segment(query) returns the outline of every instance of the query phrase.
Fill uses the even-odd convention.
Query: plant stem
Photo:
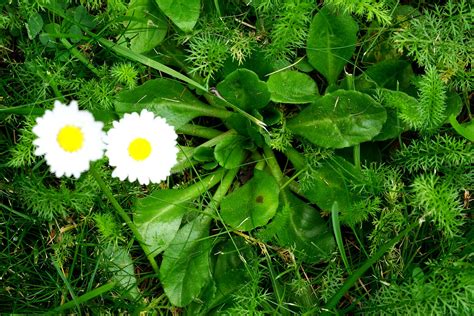
[[[223,133],[222,132],[215,129],[202,126],[193,124],[185,124],[176,129],[178,133],[180,133],[192,136],[203,137],[201,138],[211,139],[216,137]]]
[[[226,195],[232,184],[240,168],[238,167],[227,171],[220,184],[213,196],[207,207],[204,209],[203,214],[208,215],[204,220],[209,222],[215,217],[216,211],[219,205],[222,200]]]
[[[264,156],[268,166],[269,167],[272,174],[274,176],[278,183],[281,188],[282,184],[283,186],[284,176],[279,165],[275,156],[272,150],[268,145],[264,145],[263,150],[264,148]]]
[[[297,170],[301,170],[304,169],[306,164],[305,159],[303,155],[293,148],[287,148],[287,151],[286,149],[285,154]]]
[[[90,61],[88,61],[86,57],[66,39],[62,36],[60,39],[61,42],[71,53],[73,55],[80,61],[90,70],[96,75],[96,76],[101,77],[101,75],[99,71],[92,65]]]
[[[355,167],[359,170],[361,170],[361,166],[360,151],[360,144],[356,144],[358,145],[354,145],[353,149],[353,153],[354,163]]]
[[[143,240],[143,239],[135,224],[134,224],[129,216],[120,205],[113,195],[110,189],[105,183],[99,173],[98,173],[94,164],[92,164],[90,169],[91,173],[97,182],[99,186],[117,212],[121,217],[127,225],[140,245],[148,259],[155,273],[159,275],[159,269],[157,263],[152,255],[152,253],[149,248]]]

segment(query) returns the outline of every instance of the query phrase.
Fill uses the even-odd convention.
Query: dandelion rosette
[[[97,122],[91,113],[87,111],[79,110],[77,101],[71,101],[69,106],[57,101],[55,101],[53,110],[47,110],[43,116],[36,119],[36,124],[32,130],[37,137],[33,142],[36,147],[35,155],[40,156],[44,155],[46,162],[50,167],[50,171],[58,177],[64,176],[79,178],[81,173],[88,170],[90,166],[90,162],[102,158],[105,147],[103,140],[105,134],[102,130],[103,126],[103,122]]]
[[[127,178],[131,182],[138,180],[139,184],[158,183],[166,179],[170,174],[171,168],[176,164],[178,151],[176,139],[177,135],[173,127],[168,124],[164,118],[159,117],[155,117],[153,113],[144,109],[140,114],[136,113],[127,114],[119,121],[113,121],[113,127],[108,132],[105,139],[106,147],[106,155],[109,159],[109,164],[115,168],[112,175],[123,181]]]

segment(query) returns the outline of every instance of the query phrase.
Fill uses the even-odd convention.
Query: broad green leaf
[[[394,90],[403,90],[408,87],[414,74],[410,63],[404,60],[396,60],[390,59],[375,64],[367,68],[365,72],[355,80],[355,84],[358,90],[374,88],[384,88]]]
[[[167,22],[161,15],[159,11],[156,7],[153,0],[133,0],[130,4],[126,15],[132,19],[124,23],[126,30],[124,33],[124,37],[130,42],[130,48],[133,52],[140,53],[144,53],[150,51],[162,42],[166,35],[167,29]]]
[[[226,137],[220,142],[216,146],[214,152],[214,156],[218,163],[223,167],[227,169],[232,169],[238,167],[244,160],[247,154],[246,145],[246,139],[239,135],[231,134]]]
[[[404,131],[408,128],[407,124],[402,120],[398,117],[398,113],[396,109],[391,108],[387,108],[387,119],[382,128],[379,134],[374,137],[373,140],[378,141],[393,139],[397,137]]]
[[[174,24],[184,32],[190,32],[194,27],[199,17],[201,5],[201,0],[155,0],[159,7],[164,13],[165,15],[169,17]]]
[[[474,142],[474,121],[472,120],[467,123],[461,124],[458,123],[455,115],[451,115],[449,118],[450,123],[457,133],[464,137],[472,142]]]
[[[293,104],[301,104],[313,102],[319,95],[318,89],[316,83],[309,75],[295,71],[283,71],[271,75],[266,83],[271,94],[271,100],[275,102]]]
[[[146,83],[131,90],[126,90],[119,93],[115,101],[115,108],[117,113],[121,114],[129,112],[138,112],[145,108],[153,112],[157,115],[166,118],[167,122],[177,128],[185,124],[194,118],[201,116],[213,116],[220,115],[225,116],[227,112],[203,103],[196,98],[193,94],[182,85],[176,81],[163,78],[148,80]]]
[[[286,224],[283,229],[277,231],[277,237],[281,245],[285,247],[290,247],[294,252],[297,258],[309,263],[314,263],[328,258],[332,252],[335,246],[333,235],[329,230],[326,223],[321,217],[318,211],[297,197],[289,191],[282,191],[280,204],[282,208],[286,208],[288,210],[279,210],[288,214]]]
[[[191,202],[194,197],[185,194],[185,189],[167,189],[156,191],[146,197],[136,201],[134,209],[134,222],[139,230],[145,242],[149,247],[154,257],[166,249],[175,236],[181,224],[182,218],[185,213],[194,207]]]
[[[195,208],[195,205],[191,202],[220,181],[223,172],[217,172],[205,178],[198,182],[183,189],[169,189],[157,190],[145,197],[136,200],[134,207],[134,222],[139,230],[145,242],[151,250],[154,256],[165,249],[174,238],[180,226],[182,218],[185,212]]]
[[[238,230],[244,231],[248,231],[260,226],[267,224],[270,219],[275,215],[279,202],[279,186],[275,179],[270,175],[263,171],[258,170],[254,170],[254,174],[251,180],[250,180],[241,187],[226,196],[221,203],[221,216],[224,222],[229,225]]]
[[[304,137],[313,143],[319,146],[329,148],[343,148],[358,144],[370,140],[379,133],[387,117],[386,110],[368,95],[360,92],[354,91],[337,90],[320,98],[302,111],[295,117],[288,121],[287,126],[294,134]]]
[[[96,25],[96,23],[93,16],[89,15],[87,11],[84,6],[80,5],[74,9],[74,21],[84,27],[88,29],[93,29]]]
[[[28,36],[30,40],[36,37],[42,29],[44,24],[43,20],[40,14],[38,13],[34,13],[28,20],[27,24],[26,25]]]
[[[351,16],[342,13],[336,14],[331,11],[328,7],[323,7],[315,16],[310,26],[307,44],[307,54],[309,63],[327,79],[330,84],[334,84],[344,67],[350,60],[355,50],[357,39],[358,26]]]
[[[239,69],[226,76],[224,80],[217,85],[217,89],[223,98],[245,111],[250,112],[254,110],[260,109],[266,106],[270,100],[270,93],[265,82],[260,80],[257,75],[253,71],[246,69]]]
[[[208,239],[210,223],[208,220],[198,217],[181,228],[178,232],[170,245],[163,254],[163,260],[160,269],[160,277],[165,293],[172,304],[179,307],[184,307],[196,298],[197,298],[201,290],[208,281],[209,277],[210,265],[209,254],[212,247],[212,240]]]
[[[343,209],[346,210],[350,208],[353,200],[353,198],[349,189],[347,178],[357,179],[360,175],[353,165],[341,158],[337,157],[333,157],[332,159],[323,163],[314,173],[313,185],[301,193],[310,201],[326,212],[330,212],[334,203],[337,202],[339,209]]]
[[[129,298],[133,299],[137,299],[140,295],[137,287],[137,280],[134,273],[134,265],[131,256],[127,250],[122,247],[109,244],[104,251],[104,256],[105,258],[104,263],[106,267],[107,271],[109,271],[112,276],[112,279],[117,282],[124,292],[122,295]]]

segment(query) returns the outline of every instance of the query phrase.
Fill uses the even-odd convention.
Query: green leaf
[[[464,137],[472,142],[474,142],[474,121],[472,120],[467,123],[461,124],[458,123],[455,115],[451,115],[449,118],[450,123],[457,133]]]
[[[137,299],[140,295],[139,291],[137,287],[137,280],[134,273],[134,265],[131,256],[127,250],[122,247],[111,244],[105,248],[104,253],[106,269],[112,274],[112,279],[119,284],[119,285],[124,291],[123,296],[133,299]]]
[[[396,109],[391,108],[387,108],[387,119],[382,128],[379,134],[374,137],[373,140],[378,141],[393,139],[397,137],[408,127],[406,123],[398,117],[398,113]]]
[[[35,38],[39,33],[42,29],[44,24],[43,20],[40,14],[38,13],[34,13],[28,20],[26,24],[27,31],[29,39],[31,40]]]
[[[214,116],[226,117],[229,112],[216,108],[212,107],[199,101],[192,93],[179,83],[170,79],[161,78],[149,80],[146,83],[131,90],[125,90],[118,94],[115,103],[115,110],[120,114],[131,112],[140,111],[145,108],[153,112],[157,115],[166,118],[167,122],[177,128],[185,124],[194,118],[201,116]]]
[[[151,250],[153,256],[157,255],[166,249],[175,236],[181,224],[182,218],[186,211],[195,208],[190,202],[194,197],[185,194],[185,189],[169,189],[165,190],[158,190],[146,197],[136,201],[134,209],[134,221],[144,240]]]
[[[231,134],[226,137],[220,142],[216,146],[214,152],[214,156],[218,163],[223,167],[227,169],[233,169],[239,166],[244,160],[248,152],[245,150],[246,144],[246,139],[239,135]]]
[[[268,90],[271,92],[271,100],[275,102],[291,104],[301,104],[313,102],[319,95],[317,86],[314,80],[308,75],[295,71],[285,71],[272,74],[267,81]]]
[[[184,32],[190,32],[194,27],[199,17],[201,5],[201,0],[155,0],[158,5],[165,15],[169,17],[174,24]]]
[[[350,59],[354,53],[357,40],[358,25],[349,15],[332,13],[328,7],[323,7],[315,16],[310,26],[307,44],[307,54],[309,63],[327,79],[330,84],[335,84],[336,80],[346,64]]]
[[[282,191],[280,204],[282,208],[287,208],[288,218],[285,227],[277,232],[277,237],[281,245],[285,247],[289,247],[294,251],[297,258],[309,263],[314,263],[328,258],[335,247],[335,241],[325,222],[321,217],[317,210],[298,198],[289,191]]]
[[[137,53],[144,53],[150,51],[162,42],[166,35],[168,26],[167,21],[163,18],[153,2],[153,0],[136,0],[131,2],[126,15],[131,17],[131,21],[125,23],[126,29],[124,33],[125,38],[130,41],[130,49]]]
[[[84,6],[80,5],[73,10],[74,14],[74,21],[87,29],[91,29],[95,27],[96,23],[93,16],[89,15],[87,11]]]
[[[209,257],[209,253],[212,247],[212,240],[208,239],[210,223],[208,220],[198,217],[181,228],[178,232],[170,245],[164,253],[160,271],[161,280],[165,293],[172,304],[179,307],[184,307],[197,297],[202,289],[209,279],[210,262]]]
[[[340,148],[352,146],[370,140],[379,133],[387,117],[386,110],[368,95],[360,92],[354,91],[337,90],[320,98],[302,111],[298,115],[287,122],[287,128],[297,135],[303,136],[313,143],[319,146],[329,148]]]
[[[225,223],[240,231],[248,231],[260,226],[266,225],[271,218],[275,215],[279,202],[279,186],[276,180],[270,175],[263,171],[255,169],[252,179],[239,188],[225,197],[221,203],[221,217]]]
[[[270,100],[270,93],[265,82],[260,80],[257,75],[253,71],[246,69],[239,69],[226,76],[224,80],[217,85],[217,88],[222,97],[231,103],[248,112],[252,112],[254,110],[260,109],[266,106]]]
[[[358,90],[374,88],[384,88],[394,90],[404,90],[409,86],[414,75],[412,68],[410,63],[404,60],[395,60],[391,59],[389,60],[385,60],[368,67],[364,73],[355,80],[355,85]]]
[[[339,209],[344,210],[350,209],[353,199],[353,197],[348,187],[348,181],[344,179],[357,179],[361,177],[360,172],[351,164],[342,158],[338,157],[334,157],[330,160],[326,161],[315,171],[314,176],[313,185],[302,192],[306,198],[323,210],[328,212],[332,210],[333,203],[337,201]]]

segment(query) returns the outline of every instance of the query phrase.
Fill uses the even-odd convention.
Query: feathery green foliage
[[[434,137],[426,136],[419,139],[415,139],[407,146],[403,146],[394,154],[394,160],[403,168],[410,172],[425,171],[437,171],[447,172],[458,169],[466,170],[474,161],[474,149],[471,143],[465,139],[444,134],[446,135],[435,135]]]
[[[391,25],[391,15],[389,9],[389,5],[386,0],[325,0],[325,4],[333,6],[338,9],[343,11],[345,13],[351,14],[355,14],[359,16],[364,17],[369,21],[375,20],[383,25]]]
[[[469,70],[472,65],[474,53],[474,44],[471,32],[474,16],[471,2],[464,0],[456,1],[452,0],[448,0],[445,5],[440,5],[436,4],[433,9],[425,9],[422,15],[409,21],[408,25],[402,24],[401,28],[394,33],[393,40],[395,47],[401,51],[406,51],[408,55],[414,58],[421,66],[432,66],[439,71],[444,82],[451,82],[451,85],[466,91],[472,90],[473,79],[472,72]]]
[[[412,185],[412,190],[414,195],[413,200],[414,206],[420,209],[422,213],[427,219],[432,221],[437,229],[443,232],[445,238],[452,238],[460,234],[460,228],[463,224],[463,210],[462,203],[460,198],[461,194],[460,190],[456,189],[450,182],[434,174],[424,174],[415,178]]]

